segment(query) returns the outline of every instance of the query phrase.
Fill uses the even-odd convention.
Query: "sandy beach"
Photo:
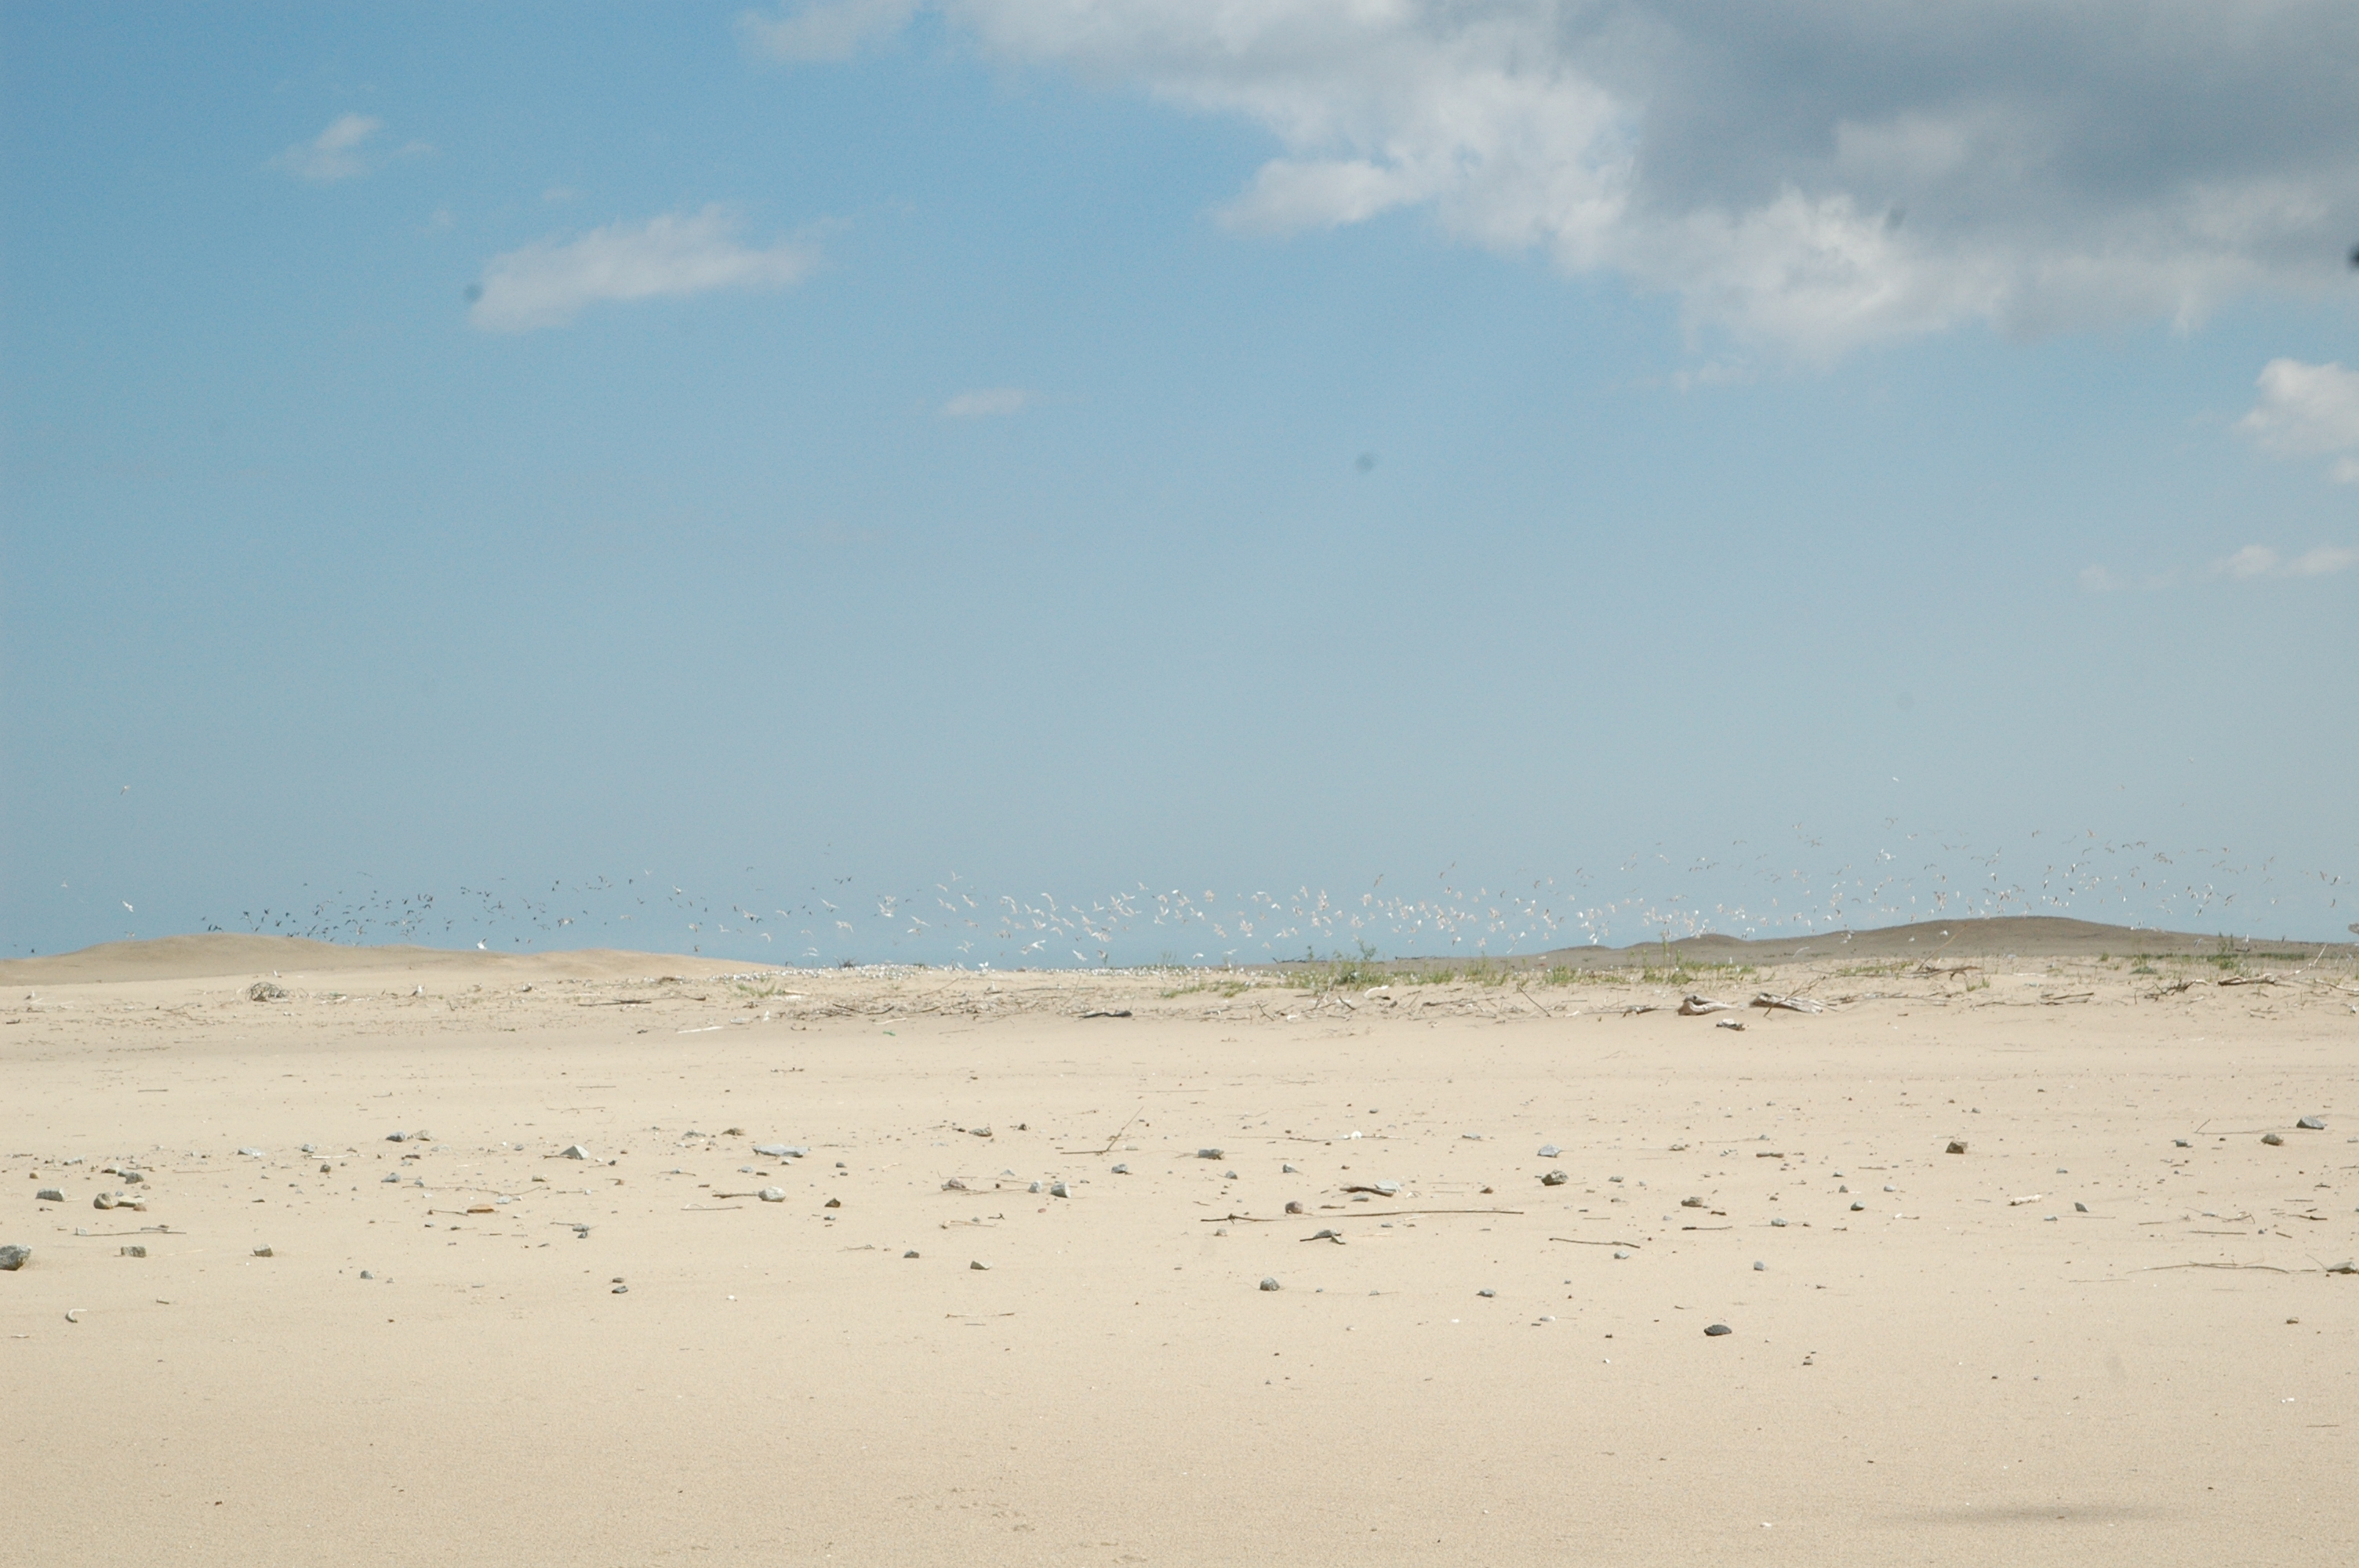
[[[0,965],[0,1047],[9,1108],[0,1240],[31,1251],[0,1283],[0,1373],[12,1561],[35,1563],[2345,1563],[2359,1527],[2359,1110],[2349,1096],[2359,989],[2347,951],[2152,954],[2018,931],[1942,952],[1718,952],[1419,983],[1323,985],[1318,973],[746,970],[627,953],[512,957],[205,936]]]

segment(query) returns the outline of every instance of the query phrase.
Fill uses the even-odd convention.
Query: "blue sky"
[[[1744,35],[1699,7],[859,0],[826,7],[0,8],[0,952],[222,926],[503,947],[612,945],[801,961],[1058,962],[1538,948],[1707,928],[1760,935],[2003,910],[2326,939],[2356,919],[2359,622],[2359,29],[2339,6],[2121,8],[2111,27],[2010,3],[1945,8],[1939,28],[1843,3],[1758,7]]]

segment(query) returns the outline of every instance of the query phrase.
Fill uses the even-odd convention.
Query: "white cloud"
[[[2282,458],[2350,453],[2359,449],[2359,375],[2336,362],[2312,364],[2286,357],[2268,362],[2257,379],[2260,400],[2238,423],[2238,428],[2253,438],[2264,449]],[[2345,454],[2331,466],[2330,475],[2340,483],[2359,481],[2359,460]]]
[[[788,15],[774,18],[747,11],[735,19],[738,34],[747,48],[777,59],[794,61],[838,60],[849,58],[867,43],[891,36],[905,25],[917,9],[917,0],[810,0]]]
[[[2314,578],[2332,575],[2359,565],[2359,548],[2321,545],[2288,560],[2274,547],[2252,543],[2212,565],[2212,574],[2238,579],[2270,578]]]
[[[1086,79],[1261,125],[1277,149],[1222,215],[1234,226],[1266,232],[1333,227],[1413,207],[1468,243],[1545,254],[1568,272],[1610,271],[1679,299],[1689,320],[1813,355],[1980,322],[2022,335],[2155,317],[2191,325],[2223,299],[2250,293],[2315,294],[2343,286],[2342,253],[2359,222],[2359,7],[2336,0],[2222,6],[2213,0],[1960,0],[1930,8],[1874,0],[1786,0],[1738,6],[1689,0],[929,0],[996,59],[1065,66]],[[842,58],[912,13],[908,0],[835,0],[774,21],[743,19],[748,39],[793,59]]]
[[[1029,393],[1018,388],[990,388],[973,390],[954,395],[944,404],[940,411],[943,416],[955,418],[974,418],[1012,416],[1021,410],[1030,400]]]
[[[356,114],[346,114],[334,120],[312,141],[292,145],[271,160],[273,165],[313,183],[330,183],[364,175],[370,171],[361,148],[384,124],[379,119]]]
[[[486,265],[469,315],[473,325],[487,330],[517,331],[563,325],[585,306],[598,302],[690,296],[720,289],[787,287],[806,276],[817,260],[811,247],[786,241],[767,249],[750,249],[735,239],[736,222],[725,209],[714,204],[691,216],[662,215],[637,224],[615,223],[562,242],[553,236],[494,257]]]

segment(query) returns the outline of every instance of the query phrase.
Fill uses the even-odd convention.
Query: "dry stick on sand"
[[[1140,1105],[1102,1148],[1094,1150],[1070,1150],[1060,1149],[1059,1152],[1068,1154],[1087,1154],[1100,1156],[1112,1152],[1114,1146],[1143,1113],[1144,1104],[1143,1100]]]
[[[1525,1211],[1494,1208],[1451,1208],[1379,1211],[1367,1211],[1357,1214],[1336,1212],[1331,1217],[1337,1219],[1353,1220],[1415,1216],[1460,1215],[1496,1215],[1521,1216]],[[1296,1222],[1316,1217],[1300,1215],[1272,1217],[1254,1217],[1232,1214],[1227,1216],[1200,1217],[1199,1223],[1275,1223]]]
[[[1632,1241],[1608,1240],[1592,1240],[1581,1238],[1549,1237],[1548,1240],[1582,1245],[1639,1248],[1642,1244]]]

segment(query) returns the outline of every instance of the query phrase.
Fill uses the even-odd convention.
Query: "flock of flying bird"
[[[2339,906],[2339,874],[2288,876],[2271,860],[2242,861],[2223,849],[2169,852],[2076,834],[2017,871],[2020,856],[1906,834],[1891,848],[1813,873],[1799,863],[1826,857],[1824,842],[1797,829],[1791,846],[1675,860],[1664,850],[1636,852],[1614,867],[1465,888],[1447,868],[1424,891],[1386,888],[1384,875],[1353,895],[1299,886],[1289,893],[1134,887],[1088,897],[984,892],[956,874],[920,892],[862,887],[854,876],[833,876],[779,899],[749,880],[734,895],[697,892],[652,873],[526,887],[508,879],[442,893],[336,892],[297,907],[245,910],[205,926],[359,943],[407,942],[510,950],[610,946],[810,965],[919,962],[1007,967],[1168,963],[1218,965],[1345,956],[1514,957],[1575,946],[1722,933],[1740,936],[1793,935],[1926,919],[2047,914],[2182,930],[2259,924]]]

